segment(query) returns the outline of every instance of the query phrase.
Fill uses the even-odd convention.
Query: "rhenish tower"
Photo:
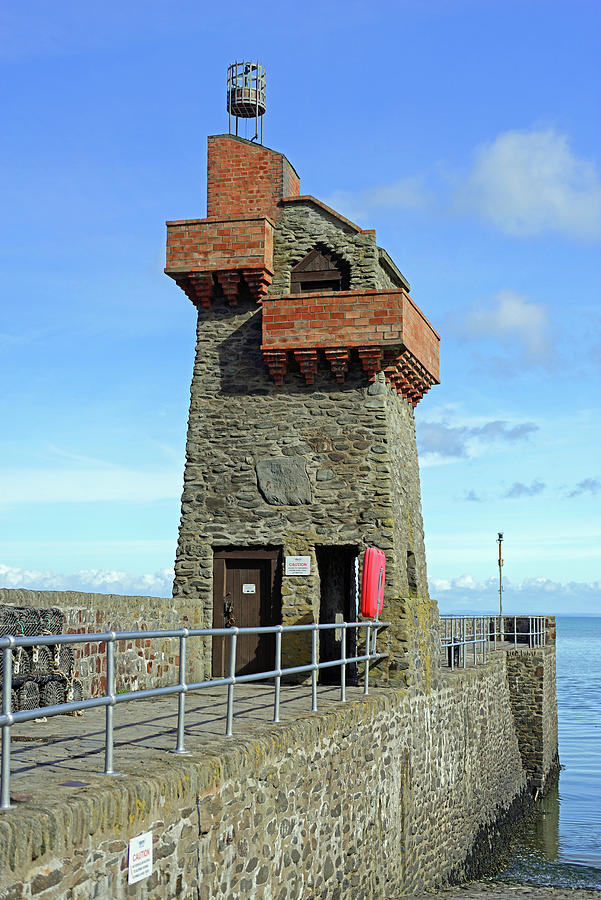
[[[198,309],[196,357],[192,382],[181,519],[175,569],[174,596],[198,598],[202,627],[221,626],[233,615],[238,625],[292,624],[356,619],[356,585],[362,552],[371,545],[385,550],[387,561],[383,619],[394,623],[388,633],[389,656],[382,677],[427,687],[437,646],[437,607],[428,594],[413,408],[439,377],[438,336],[409,295],[408,282],[385,251],[377,246],[375,230],[364,230],[312,196],[301,194],[299,177],[284,155],[256,142],[265,107],[264,71],[258,63],[235,63],[227,74],[231,133],[208,137],[207,217],[167,222],[167,272]],[[269,669],[270,640],[256,638],[239,642],[239,672]],[[224,664],[222,642],[217,638],[202,658],[203,677],[220,677]],[[306,634],[284,640],[284,664],[307,661]],[[257,128],[252,142],[232,134],[231,115],[254,117]],[[321,659],[338,652],[334,631],[320,640]],[[293,575],[294,557],[307,557]]]

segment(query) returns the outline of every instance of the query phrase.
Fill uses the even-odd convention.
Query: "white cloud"
[[[571,150],[568,137],[551,128],[525,131],[510,130],[479,146],[473,154],[473,163],[467,172],[452,174],[441,180],[441,167],[416,175],[409,175],[388,184],[381,184],[358,191],[335,191],[324,201],[354,221],[371,221],[376,213],[429,208],[436,209],[438,214],[475,214],[507,234],[524,237],[551,232],[579,239],[598,239],[601,235],[601,178],[594,162],[577,156]]]
[[[598,238],[601,234],[601,180],[594,164],[573,154],[566,136],[552,130],[505,131],[476,151],[473,168],[455,195],[459,209],[475,212],[508,234],[528,236],[546,232],[554,232],[578,238]]]
[[[69,574],[56,573],[50,570],[23,569],[0,564],[0,587],[11,588],[26,588],[34,590],[64,590],[131,595],[171,597],[174,572],[172,568],[165,568],[151,574],[140,575],[112,569],[88,569]]]
[[[512,583],[508,577],[503,580],[503,605],[505,614],[601,614],[601,581],[587,582],[557,582],[544,577],[524,578],[521,582]],[[468,573],[458,577],[449,579],[432,577],[428,579],[431,596],[438,600],[441,613],[494,613],[498,608],[498,581],[495,577],[479,582]]]
[[[550,324],[544,305],[529,301],[526,297],[510,290],[504,290],[497,293],[490,304],[475,303],[470,309],[455,311],[446,324],[461,338],[494,338],[511,346],[518,345],[526,362],[545,362],[551,354],[551,345],[549,337]]]

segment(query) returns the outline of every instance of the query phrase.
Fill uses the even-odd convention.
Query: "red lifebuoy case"
[[[361,614],[368,618],[376,618],[380,615],[383,603],[385,572],[385,552],[376,548],[368,548],[365,552],[363,562],[360,607]]]

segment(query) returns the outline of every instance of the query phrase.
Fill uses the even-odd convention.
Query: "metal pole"
[[[365,662],[364,683],[364,694],[366,697],[369,693],[369,667],[370,663],[369,658],[371,651],[371,631],[369,623],[366,627],[366,640],[365,645],[367,658]]]
[[[346,701],[346,659],[347,653],[346,649],[347,641],[347,624],[345,621],[342,625],[342,637],[341,644],[342,652],[341,656],[342,660],[341,669],[341,694],[340,698],[342,703]]]
[[[501,620],[501,641],[505,640],[504,639],[503,600],[502,571],[503,562],[502,555],[502,551],[503,533],[498,533],[497,543],[498,541],[498,556],[499,578],[499,613]]]
[[[111,631],[107,636],[106,647],[106,695],[109,700],[105,714],[105,764],[104,775],[116,775],[120,774],[114,770],[113,763],[113,721],[114,707],[116,702],[115,693],[114,670],[114,650],[115,632]]]
[[[227,81],[227,96],[228,118],[228,132],[231,136],[231,75],[232,65],[228,66]]]
[[[0,809],[5,810],[11,808],[10,797],[10,764],[11,742],[11,724],[2,726],[1,782],[0,789]],[[2,696],[2,715],[11,715],[12,667],[12,645],[3,649],[3,673]],[[9,635],[9,640],[14,641],[13,637]]]
[[[188,629],[185,629],[185,634],[180,636],[179,645],[179,682],[180,692],[178,695],[178,713],[177,742],[176,747],[172,752],[178,754],[185,754],[189,752],[185,750],[184,741],[185,709],[185,700],[187,689],[185,678],[186,670],[186,639],[188,635]]]
[[[235,679],[236,657],[238,628],[234,626],[230,638],[229,675],[227,702],[226,734],[227,738],[233,736],[233,711],[234,693]]]
[[[276,724],[280,722],[280,700],[281,678],[281,657],[282,635],[282,627],[280,624],[278,632],[275,635],[275,669],[277,673],[275,677],[274,700],[274,716],[273,720]]]
[[[312,710],[313,712],[317,711],[317,677],[318,673],[317,664],[317,645],[318,633],[317,628],[314,624],[312,632],[312,679]]]

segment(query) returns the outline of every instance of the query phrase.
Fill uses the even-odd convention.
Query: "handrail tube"
[[[2,703],[0,715],[2,738],[0,810],[10,809],[10,762],[12,725],[39,718],[96,708],[105,708],[105,750],[104,775],[116,775],[114,768],[114,707],[122,703],[174,694],[178,694],[177,738],[174,753],[186,753],[184,744],[185,726],[185,698],[187,693],[209,687],[227,686],[226,737],[233,735],[233,709],[235,684],[274,678],[274,722],[280,722],[281,678],[287,675],[311,673],[312,711],[317,711],[317,677],[319,670],[340,666],[341,701],[346,700],[346,667],[352,663],[365,662],[364,695],[369,693],[369,664],[388,657],[386,653],[378,653],[376,649],[378,633],[390,625],[386,622],[369,620],[360,622],[315,623],[302,625],[190,629],[186,628],[148,631],[85,633],[27,636],[6,635],[0,638],[0,649],[3,661]],[[13,650],[20,647],[90,643],[103,643],[106,660],[106,687],[103,696],[13,712],[11,705]],[[115,652],[119,650],[118,641],[179,638],[178,684],[115,694]],[[227,677],[190,683],[186,682],[187,638],[207,636],[228,636],[230,640],[229,653],[229,673]],[[239,634],[276,634],[275,668],[269,671],[235,676],[237,640]],[[282,638],[284,633],[310,631],[312,635],[311,664],[281,668]],[[318,662],[318,632],[342,629],[341,654],[339,659]],[[365,653],[347,657],[347,634],[349,628],[365,629]]]
[[[185,629],[120,632],[113,631],[96,633],[76,632],[69,634],[27,636],[7,635],[0,637],[0,650],[9,647],[30,647],[34,646],[79,643],[93,643],[100,642],[188,636],[195,637],[229,636],[232,632],[232,628]],[[263,634],[276,633],[281,627],[287,633],[292,632],[340,629],[342,623],[313,623],[315,624],[261,626],[255,627],[237,627],[237,634]],[[346,623],[348,627],[372,629],[376,623],[371,621]],[[390,626],[389,622],[378,622],[377,627],[382,629]]]
[[[529,614],[502,617],[495,615],[460,615],[452,614],[440,614],[441,626],[439,633],[440,647],[448,654],[448,664],[451,670],[455,669],[457,663],[467,667],[467,647],[473,646],[473,664],[478,666],[478,656],[483,664],[487,661],[489,649],[497,649],[498,639],[512,643],[514,651],[518,649],[520,641],[526,642],[530,648],[540,647],[546,644],[547,625],[545,616]],[[506,628],[505,619],[513,621],[513,631]],[[523,631],[518,631],[517,622],[518,618],[525,627]],[[478,645],[482,646],[478,655]]]

